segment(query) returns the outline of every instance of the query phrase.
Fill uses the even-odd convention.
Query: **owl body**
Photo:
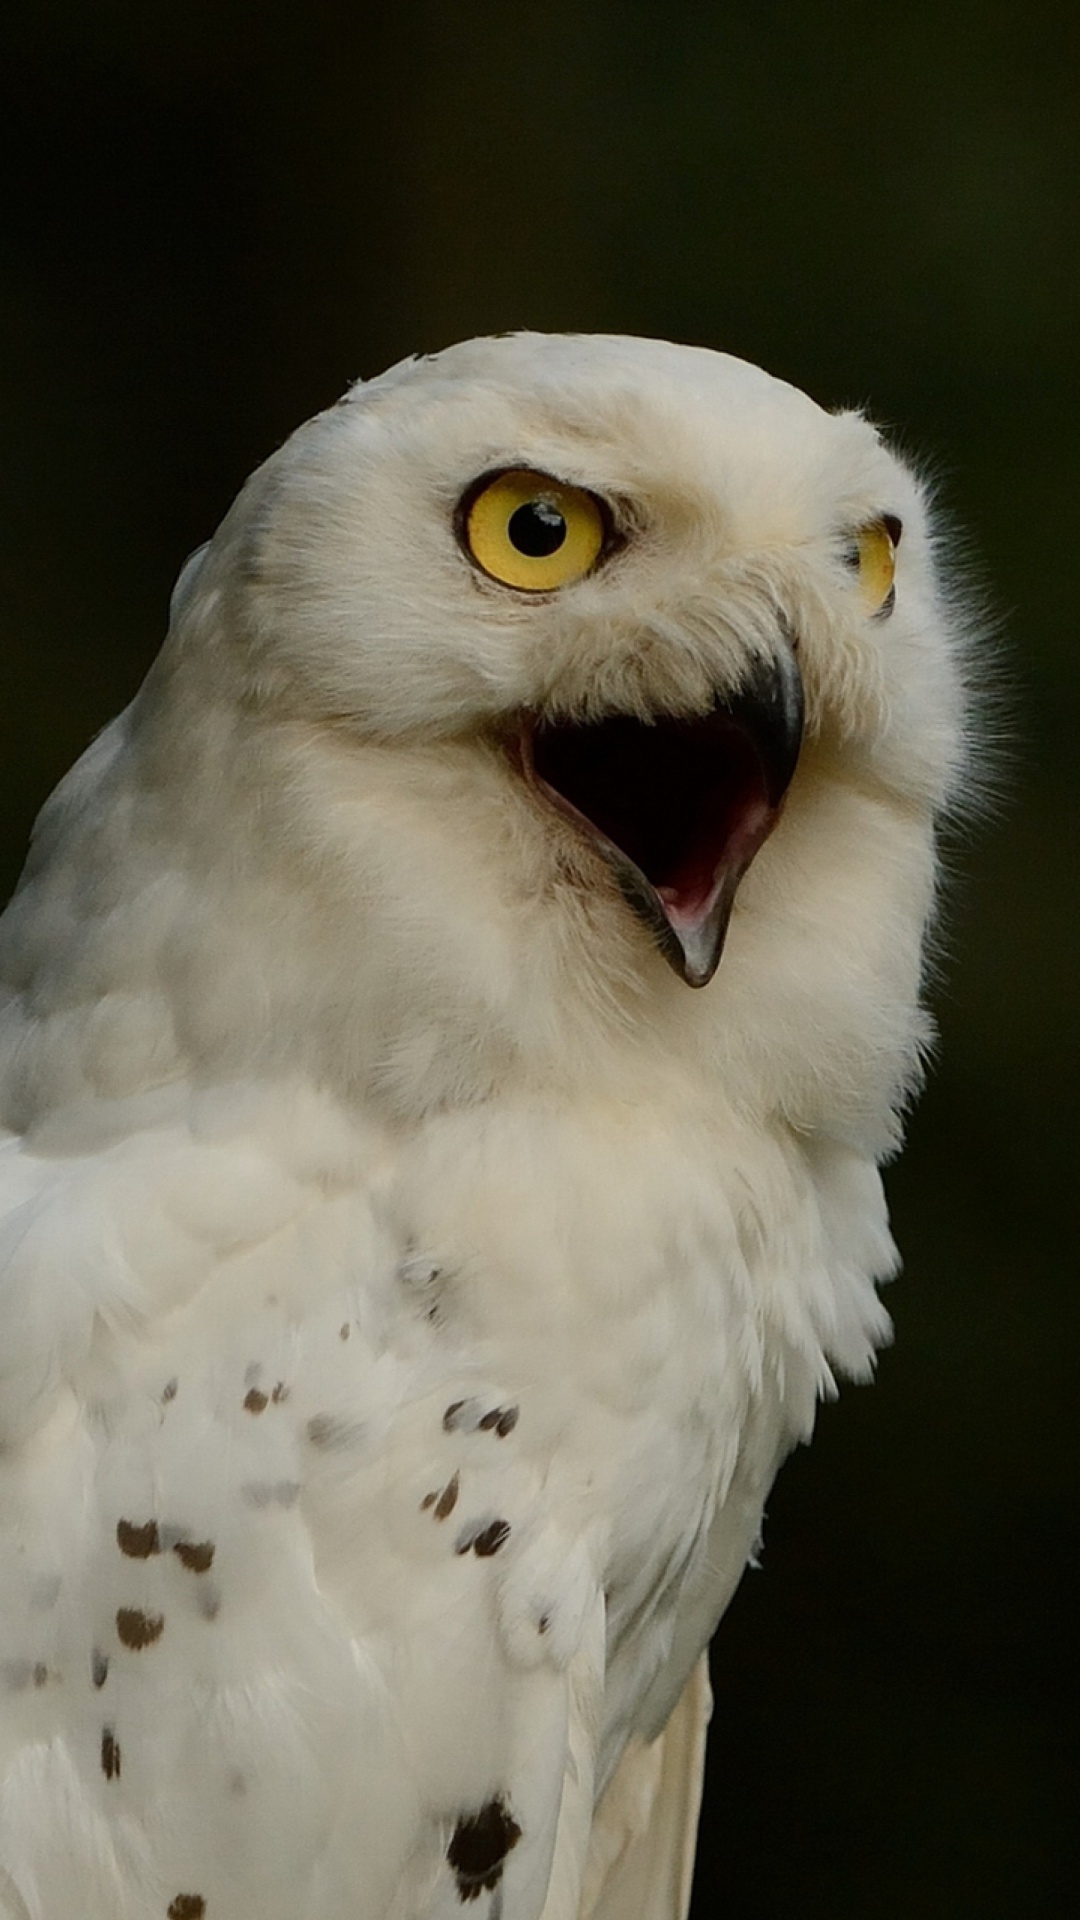
[[[309,424],[259,473],[177,586],[169,642],[132,708],[97,741],[50,802],[1,934],[0,1367],[0,1913],[4,1920],[439,1920],[465,1909],[485,1920],[676,1920],[686,1908],[706,1703],[698,1662],[754,1546],[771,1477],[838,1373],[865,1375],[888,1326],[874,1287],[895,1265],[878,1174],[927,1038],[917,990],[934,878],[933,822],[959,761],[961,695],[955,648],[936,594],[919,489],[869,429],[726,357],[649,342],[514,336],[404,365]],[[553,584],[561,519],[571,553],[579,504],[587,562]],[[680,832],[694,809],[727,822]]]

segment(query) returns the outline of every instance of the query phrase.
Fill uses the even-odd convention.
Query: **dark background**
[[[1047,0],[1011,4],[649,5],[640,0],[451,5],[35,0],[16,9],[0,103],[4,197],[0,286],[0,888],[13,883],[36,807],[94,730],[130,696],[159,642],[178,564],[212,529],[246,472],[303,417],[403,353],[514,325],[654,333],[720,347],[761,362],[829,403],[864,403],[931,466],[1004,627],[1011,744],[998,818],[953,841],[938,1067],[890,1187],[907,1273],[892,1297],[899,1337],[873,1391],[849,1390],[784,1474],[771,1503],[764,1571],[748,1576],[716,1644],[717,1698],[695,1920],[1062,1916],[1076,1909],[1066,1869],[1065,1607],[1076,1367],[1072,1105],[1077,1037],[1074,997],[1077,417],[1080,8]]]

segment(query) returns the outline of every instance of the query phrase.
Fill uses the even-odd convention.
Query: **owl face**
[[[839,755],[896,794],[934,803],[955,752],[957,694],[935,597],[924,511],[916,484],[860,416],[828,414],[791,387],[725,355],[638,340],[520,335],[468,344],[391,370],[303,428],[249,483],[183,602],[192,624],[226,595],[240,668],[258,699],[399,747],[448,740],[499,758],[517,800],[526,795],[543,830],[589,873],[600,864],[683,979],[697,987],[715,971],[738,882],[778,821],[800,754]]]

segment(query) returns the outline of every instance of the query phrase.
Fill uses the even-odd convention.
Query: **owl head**
[[[648,1079],[706,1068],[734,1098],[782,1108],[807,1128],[827,1112],[883,1141],[926,1036],[917,994],[935,871],[934,821],[962,762],[964,698],[956,617],[939,585],[921,484],[858,413],[831,414],[787,384],[723,354],[643,339],[515,334],[404,362],[307,423],[252,477],[215,536],[181,574],[165,649],[130,712],[92,751],[45,814],[36,859],[42,886],[61,890],[81,975],[142,972],[167,985],[167,1012],[125,1051],[134,1075],[201,1060],[238,1069],[300,1057],[323,1077],[392,1087],[398,1108],[479,1096],[527,1060],[542,1078],[597,1077],[649,1052]],[[102,918],[92,903],[114,893],[121,872],[131,896]]]
[[[251,700],[386,745],[468,741],[502,757],[508,785],[528,797],[555,860],[619,895],[652,944],[690,986],[705,986],[717,967],[740,880],[780,818],[801,751],[924,811],[941,801],[958,757],[960,694],[933,574],[925,504],[917,481],[859,414],[829,414],[794,388],[724,354],[639,339],[521,334],[469,343],[393,368],[302,428],[251,481],[218,537],[180,584],[178,617],[226,606],[234,660]]]

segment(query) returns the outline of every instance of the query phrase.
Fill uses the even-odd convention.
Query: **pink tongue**
[[[698,848],[691,853],[674,879],[655,886],[655,890],[672,925],[695,927],[703,923],[714,906],[726,876],[744,871],[767,836],[774,819],[774,811],[763,794],[744,797],[738,814],[730,830],[711,848]]]
[[[715,875],[710,875],[706,884],[698,881],[681,885],[661,884],[655,890],[670,920],[682,924],[691,924],[703,919],[707,914],[715,896],[717,881]]]

